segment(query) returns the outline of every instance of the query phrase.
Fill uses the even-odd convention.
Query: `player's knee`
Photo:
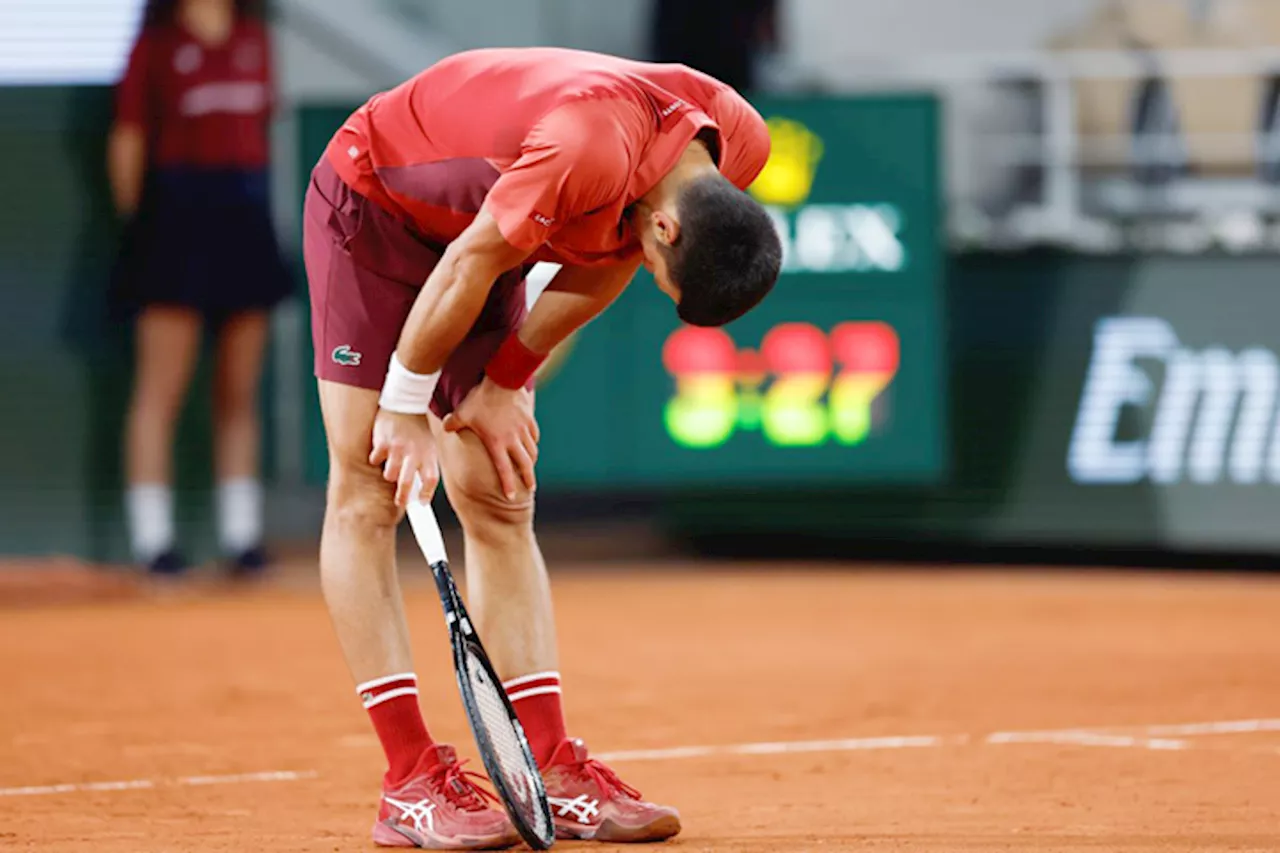
[[[463,477],[454,483],[450,495],[450,499],[468,537],[482,541],[498,543],[525,535],[532,530],[534,502],[532,493],[522,490],[514,500],[507,500],[494,484],[477,479]]]
[[[331,469],[327,499],[327,513],[339,529],[357,533],[373,533],[396,528],[402,517],[402,512],[396,505],[394,499],[394,485],[383,480],[379,469],[368,465],[344,465]]]

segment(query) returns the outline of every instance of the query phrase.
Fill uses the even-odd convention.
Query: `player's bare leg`
[[[394,503],[392,485],[384,481],[379,469],[369,464],[368,457],[378,396],[375,391],[319,380],[319,395],[329,448],[329,477],[320,551],[321,586],[347,663],[357,684],[394,674],[413,671],[409,638],[395,560],[396,530],[402,515]]]
[[[368,460],[378,402],[378,392],[320,380],[318,388],[329,446],[330,472],[320,557],[322,588],[341,648],[389,763],[373,840],[385,846],[427,846],[457,849],[487,849],[511,846],[519,837],[505,814],[490,808],[460,769],[452,748],[433,743],[420,713],[409,635],[395,561],[396,528],[402,516],[394,501],[394,488]]]
[[[135,374],[125,427],[125,473],[127,484],[126,505],[134,559],[161,574],[174,573],[186,568],[175,550],[172,474],[173,445],[176,425],[198,358],[202,327],[201,317],[194,310],[168,306],[150,306],[138,317],[135,329]]]
[[[439,420],[431,418],[439,452],[444,483],[449,500],[463,525],[467,593],[471,612],[488,651],[514,705],[544,776],[558,837],[614,842],[663,840],[680,832],[680,820],[676,810],[642,801],[640,793],[623,782],[609,767],[589,757],[583,741],[567,738],[562,710],[553,609],[545,564],[533,530],[534,494],[522,489],[512,501],[503,496],[489,453],[474,432],[445,433]]]
[[[500,677],[506,680],[528,674],[558,670],[557,646],[551,596],[545,565],[533,531],[533,494],[521,486],[514,501],[505,499],[501,493],[496,472],[480,439],[472,431],[444,432],[440,420],[432,416],[432,424],[441,460],[443,478],[449,501],[463,523],[467,597],[479,631]]]
[[[214,385],[214,451],[217,483],[217,503],[220,547],[237,573],[247,574],[263,569],[266,561],[262,548],[263,500],[259,474],[261,425],[259,407],[261,374],[269,331],[269,318],[266,312],[258,310],[239,313],[227,319],[219,328],[216,347]]]

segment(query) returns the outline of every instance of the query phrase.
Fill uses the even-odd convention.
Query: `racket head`
[[[498,676],[471,624],[445,561],[437,561],[432,568],[449,624],[457,681],[467,718],[489,778],[519,833],[531,849],[542,850],[550,848],[555,840],[554,825],[542,778],[522,727]]]

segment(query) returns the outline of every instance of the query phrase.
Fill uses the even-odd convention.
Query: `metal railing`
[[[1280,49],[1201,50],[1141,50],[1029,51],[999,54],[962,54],[882,58],[856,57],[842,63],[833,87],[844,90],[931,89],[957,104],[965,91],[976,87],[1030,100],[1035,106],[1035,126],[1026,129],[969,131],[966,147],[984,161],[951,159],[951,170],[984,167],[997,172],[1027,171],[1035,175],[1039,198],[1019,199],[994,212],[982,201],[983,186],[949,190],[953,237],[962,242],[997,245],[1055,244],[1098,250],[1133,248],[1139,231],[1141,247],[1189,251],[1204,249],[1206,242],[1226,249],[1280,249],[1280,234],[1270,235],[1271,220],[1280,216],[1280,190],[1273,181],[1280,172],[1280,126],[1273,114],[1267,127],[1265,99],[1257,104],[1254,126],[1242,133],[1134,131],[1100,135],[1082,135],[1077,118],[1079,85],[1099,81],[1130,82],[1246,77],[1266,81],[1280,78]],[[1209,177],[1185,171],[1188,147],[1194,147],[1199,166],[1238,166],[1238,177]],[[1141,177],[1139,170],[1167,166],[1162,178]],[[1263,98],[1277,97],[1271,86],[1262,85]],[[961,123],[951,122],[951,133],[958,133]],[[1163,229],[1168,239],[1151,238]]]

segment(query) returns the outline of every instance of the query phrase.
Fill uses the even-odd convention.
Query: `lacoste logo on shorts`
[[[337,364],[345,366],[358,366],[361,362],[362,354],[353,350],[350,345],[343,345],[335,348],[331,355],[332,360]]]

